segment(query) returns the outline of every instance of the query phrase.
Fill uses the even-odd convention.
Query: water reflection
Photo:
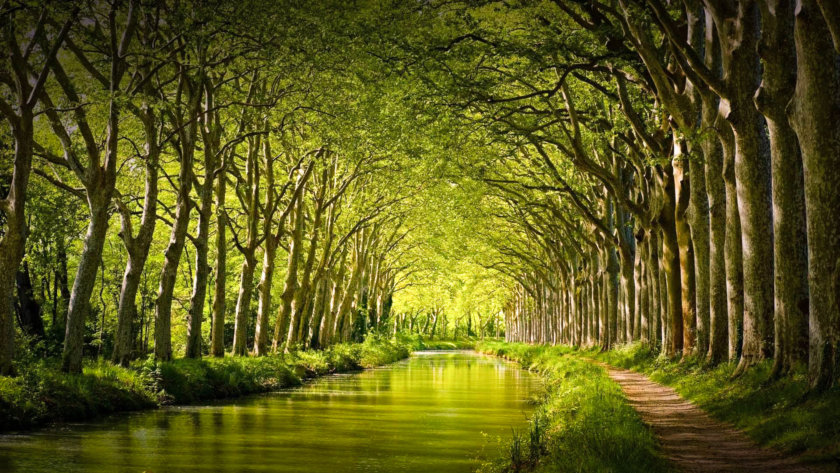
[[[529,409],[528,398],[540,382],[528,373],[496,359],[465,352],[447,353],[421,352],[398,364],[361,373],[326,377],[299,389],[208,405],[177,407],[120,416],[21,435],[0,436],[0,471],[23,472],[83,471],[122,472],[204,472],[468,472],[474,468],[484,446],[496,447],[495,438],[509,435],[511,427],[524,425]]]

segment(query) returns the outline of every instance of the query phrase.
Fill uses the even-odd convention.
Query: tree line
[[[479,132],[495,152],[489,157],[464,159],[466,172],[488,186],[489,212],[503,230],[487,236],[499,253],[485,264],[508,276],[513,288],[505,312],[508,340],[610,347],[638,339],[660,348],[668,356],[700,355],[711,363],[738,361],[737,374],[772,356],[776,377],[807,363],[812,387],[819,390],[837,383],[840,354],[840,234],[834,216],[840,212],[840,116],[840,71],[838,67],[840,12],[834,2],[815,0],[683,0],[600,0],[581,2],[560,0],[542,2],[480,3],[462,7],[436,27],[438,42],[412,50],[427,58],[422,78],[440,99]]]
[[[827,0],[614,0],[511,2],[361,2],[351,8],[328,2],[274,6],[258,2],[163,3],[127,0],[71,5],[19,1],[3,4],[2,102],[4,146],[3,238],[0,244],[0,370],[12,368],[16,324],[37,333],[36,304],[53,313],[48,328],[60,327],[65,370],[79,371],[83,351],[106,352],[121,364],[153,347],[157,358],[171,358],[174,344],[188,356],[230,351],[240,355],[348,340],[371,328],[398,331],[418,308],[430,315],[447,295],[407,288],[440,285],[445,265],[471,274],[493,304],[452,314],[497,313],[496,300],[506,296],[504,332],[508,340],[611,346],[634,340],[648,342],[670,356],[702,356],[710,362],[737,361],[739,373],[770,357],[776,377],[807,363],[812,387],[821,390],[836,383],[840,351],[840,236],[833,218],[840,210],[840,68],[840,10]],[[415,300],[391,317],[393,295],[405,288]],[[490,248],[458,249],[475,234]],[[502,274],[504,282],[490,282],[476,266]],[[471,267],[450,259],[473,250]]]
[[[65,372],[81,372],[83,355],[104,356],[121,365],[148,354],[165,361],[181,350],[185,357],[262,355],[302,347],[317,348],[362,337],[372,327],[387,326],[399,268],[392,254],[406,236],[404,203],[413,191],[394,176],[394,154],[359,133],[361,108],[371,105],[351,89],[362,84],[354,68],[350,37],[337,25],[322,20],[330,5],[271,5],[267,2],[171,2],[120,0],[109,2],[4,2],[0,9],[4,55],[0,68],[0,110],[2,117],[3,150],[0,261],[0,374],[12,374],[15,347],[52,335]]]

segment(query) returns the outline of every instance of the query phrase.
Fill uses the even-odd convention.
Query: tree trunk
[[[644,272],[645,268],[645,257],[644,255],[646,246],[644,242],[644,233],[638,232],[636,237],[636,252],[634,264],[634,276],[636,288],[635,304],[636,320],[632,336],[632,340],[641,340],[647,342],[648,338],[647,334],[649,309],[646,300],[647,290]]]
[[[322,322],[321,336],[319,342],[320,347],[326,347],[333,338],[334,329],[338,316],[337,312],[338,306],[342,298],[342,286],[345,278],[347,257],[347,244],[344,244],[340,258],[338,271],[333,280],[332,287],[327,315]],[[412,318],[409,331],[413,332],[415,318]]]
[[[227,215],[225,210],[226,188],[226,177],[222,171],[216,186],[215,204],[216,210],[216,251],[214,293],[212,316],[211,345],[211,354],[215,357],[223,357],[225,349],[224,344],[224,331],[226,307],[226,281],[227,241],[226,237],[227,221]]]
[[[665,204],[662,209],[659,219],[659,223],[662,229],[663,257],[664,274],[667,282],[667,292],[662,292],[661,295],[665,303],[662,308],[663,320],[667,321],[663,326],[668,334],[664,344],[664,351],[667,356],[676,356],[683,351],[683,314],[682,281],[679,243],[676,220],[677,216],[676,205],[675,183],[676,177],[672,167],[668,164],[663,171],[664,193]]]
[[[633,339],[634,325],[636,316],[635,299],[638,288],[634,276],[636,255],[638,251],[633,233],[633,225],[631,215],[618,205],[616,214],[619,224],[617,231],[619,238],[621,259],[620,263],[624,294],[623,327],[621,334],[625,343]]]
[[[240,286],[237,300],[235,322],[234,337],[232,351],[233,356],[244,356],[248,354],[247,336],[248,332],[248,315],[250,312],[251,295],[253,291],[253,280],[255,269],[256,259],[253,254],[245,254],[240,277]]]
[[[695,256],[688,215],[691,192],[689,177],[685,175],[688,158],[682,154],[680,143],[675,142],[675,149],[673,161],[673,175],[676,204],[675,209],[675,226],[679,253],[681,293],[681,313],[679,317],[682,321],[682,352],[684,356],[693,354],[696,348],[696,331],[697,327],[696,310],[695,275]]]
[[[260,161],[258,157],[262,142],[258,136],[249,140],[248,158],[246,165],[246,184],[248,193],[245,200],[247,216],[247,234],[245,247],[241,248],[244,260],[242,266],[240,281],[240,287],[236,306],[234,336],[232,351],[233,356],[243,356],[248,354],[247,338],[249,325],[250,308],[253,292],[253,280],[256,264],[256,250],[258,245],[260,196]],[[271,163],[270,148],[267,148],[267,154],[266,163]]]
[[[650,301],[651,313],[650,317],[651,335],[651,343],[653,347],[661,346],[662,339],[661,334],[661,322],[663,309],[661,304],[660,267],[660,246],[659,229],[653,229],[648,236],[648,256],[647,265],[649,269],[650,277]]]
[[[191,206],[189,200],[190,183],[181,181],[176,213],[171,231],[169,243],[164,253],[164,263],[161,271],[158,294],[155,303],[154,353],[157,360],[166,361],[172,359],[171,338],[171,311],[178,266],[180,261],[188,229]],[[182,169],[181,176],[184,180],[189,181],[189,174]],[[182,162],[182,167],[190,166],[189,161]]]
[[[45,334],[40,305],[34,296],[31,278],[28,264],[25,260],[19,269],[16,276],[17,296],[17,311],[19,324],[23,332],[28,336],[37,339],[43,338]]]
[[[789,371],[795,364],[806,361],[807,352],[808,282],[805,204],[802,162],[796,136],[787,119],[785,109],[793,94],[796,83],[796,70],[791,66],[796,60],[793,32],[794,17],[792,0],[774,0],[761,4],[762,32],[759,53],[763,60],[763,79],[755,100],[756,105],[766,118],[769,133],[772,170],[774,269],[775,280],[774,295],[774,376]]]
[[[638,340],[646,344],[650,343],[650,319],[652,310],[651,307],[649,283],[648,270],[648,255],[649,247],[642,229],[638,232],[637,244],[638,252],[636,265],[638,281],[638,303],[637,307],[640,314],[639,321],[638,334],[634,337]]]
[[[759,28],[759,13],[756,2],[742,2],[714,15],[721,43],[724,77],[727,88],[727,96],[721,100],[721,111],[732,127],[735,144],[735,179],[741,227],[742,248],[750,250],[743,252],[743,277],[744,303],[742,352],[738,372],[771,354],[772,343],[773,291],[773,259],[771,177],[771,166],[768,141],[764,131],[763,119],[756,109],[753,100],[760,78],[760,66],[757,51]]]
[[[101,188],[90,193],[88,199],[90,210],[90,219],[71,294],[65,332],[65,342],[62,357],[62,370],[71,373],[80,373],[82,368],[82,355],[84,340],[84,324],[90,309],[90,298],[95,285],[96,276],[101,260],[105,237],[108,227],[108,207],[112,196]]]
[[[735,146],[731,128],[724,123],[720,123],[716,128],[719,132],[723,157],[723,176],[724,180],[726,216],[724,251],[725,257],[728,328],[728,356],[730,361],[737,361],[741,353],[744,298],[743,283],[743,264],[741,231],[734,166],[735,158]]]
[[[301,197],[296,206],[294,212],[294,227],[291,233],[291,237],[289,245],[288,261],[283,293],[281,295],[281,306],[275,322],[272,350],[276,352],[281,344],[285,341],[284,335],[287,335],[287,326],[291,317],[292,308],[292,304],[297,286],[297,280],[298,262],[300,258],[302,239],[302,234],[303,216],[304,212],[303,205],[304,201]]]
[[[268,354],[268,335],[269,331],[268,326],[269,323],[268,316],[271,304],[271,296],[276,254],[276,243],[270,234],[264,242],[264,250],[262,267],[260,280],[257,286],[258,296],[258,304],[257,321],[255,329],[254,356],[262,356]],[[270,228],[265,229],[270,231]]]
[[[296,294],[295,303],[296,310],[293,312],[287,339],[287,347],[293,346],[299,343],[305,342],[304,338],[307,332],[309,311],[312,301],[312,274],[318,246],[323,212],[324,188],[328,184],[322,180],[322,188],[316,201],[312,226],[312,231],[309,241],[308,253],[305,261],[300,285]],[[326,177],[326,171],[323,176]]]
[[[146,141],[145,172],[145,186],[143,210],[139,229],[136,236],[132,235],[130,215],[127,211],[122,212],[122,223],[121,234],[128,256],[121,289],[117,313],[117,325],[112,356],[112,361],[116,364],[127,366],[131,359],[133,338],[132,327],[137,315],[136,297],[153,238],[157,220],[158,178],[158,164],[159,150],[157,142],[157,129],[153,112],[147,107],[142,112],[141,119],[144,125]]]
[[[727,281],[725,251],[725,244],[727,231],[726,212],[726,198],[723,171],[723,152],[718,136],[710,132],[702,134],[701,144],[705,165],[705,178],[709,209],[709,269],[709,320],[707,361],[712,364],[716,364],[726,359],[728,350],[727,307]],[[712,128],[716,122],[718,114],[718,98],[712,94],[703,95],[701,122]],[[707,65],[714,68],[716,63],[714,31],[707,31],[706,49]],[[707,28],[711,29],[711,24],[707,20]],[[701,301],[698,293],[698,308]]]
[[[200,358],[202,354],[202,327],[210,266],[208,262],[209,238],[209,222],[212,217],[213,171],[212,166],[205,169],[205,180],[202,185],[198,215],[198,229],[197,234],[193,241],[195,249],[195,265],[192,291],[188,316],[187,335],[185,354],[185,358]]]
[[[659,263],[659,302],[660,308],[658,325],[660,329],[658,334],[663,353],[667,353],[669,343],[671,339],[670,336],[669,313],[673,308],[669,296],[670,292],[669,287],[669,280],[671,276],[667,270],[666,259],[669,253],[666,249],[664,231],[661,236],[663,241],[660,250],[661,259]],[[681,341],[682,337],[677,338]]]
[[[136,252],[128,250],[128,259],[122,282],[117,317],[117,324],[112,355],[112,362],[127,367],[132,358],[131,348],[133,340],[132,331],[132,325],[137,313],[136,300],[145,260],[140,251]]]
[[[315,349],[319,348],[319,340],[321,325],[321,321],[323,317],[323,311],[325,304],[325,300],[329,294],[327,287],[328,278],[324,277],[317,277],[314,285],[316,289],[313,292],[315,299],[312,303],[313,305],[311,327],[311,335],[308,331],[304,337],[304,341],[311,348]]]
[[[795,30],[797,81],[790,111],[791,123],[799,139],[804,172],[805,203],[807,215],[808,279],[810,291],[809,338],[809,373],[811,387],[819,391],[836,384],[840,365],[840,234],[836,220],[840,212],[840,99],[840,68],[837,56],[837,43],[833,49],[829,28],[813,0],[800,0],[796,11]]]
[[[322,348],[321,342],[322,338],[322,332],[325,328],[324,320],[328,318],[330,301],[332,292],[332,284],[330,276],[325,273],[319,281],[319,285],[320,295],[313,312],[314,317],[309,345],[311,349],[318,349]],[[398,325],[395,325],[395,330],[397,329]],[[395,318],[395,324],[398,322]],[[396,336],[396,332],[392,335]]]
[[[30,109],[23,107],[13,130],[15,141],[14,167],[8,195],[2,202],[2,210],[5,214],[6,224],[5,231],[0,240],[0,351],[0,375],[8,375],[13,373],[12,361],[14,352],[14,305],[15,277],[24,254],[27,231],[25,215],[26,192],[31,171],[33,138],[33,117]]]
[[[696,352],[704,356],[708,351],[710,340],[710,250],[710,213],[704,163],[705,157],[704,152],[704,159],[689,159],[689,175],[690,201],[687,218],[690,229],[691,247],[693,251],[694,269],[696,337]]]

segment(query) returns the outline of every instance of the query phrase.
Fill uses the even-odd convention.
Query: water
[[[538,378],[504,361],[467,352],[417,352],[410,359],[385,367],[359,373],[325,377],[297,389],[199,406],[175,407],[123,415],[17,435],[0,436],[0,471],[5,472],[324,472],[472,472],[482,458],[495,458],[499,453],[499,438],[509,439],[512,428],[523,428],[531,409],[528,401],[540,384]]]

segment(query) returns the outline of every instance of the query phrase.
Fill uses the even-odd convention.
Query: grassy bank
[[[515,433],[503,457],[484,466],[482,472],[516,472],[525,471],[548,472],[653,472],[669,471],[668,465],[657,451],[655,439],[623,396],[618,385],[609,379],[604,369],[579,358],[568,348],[494,342],[482,342],[476,346],[477,351],[503,357],[517,362],[525,368],[539,373],[544,377],[546,389],[540,398],[527,432]]]
[[[604,353],[594,350],[582,350],[581,354],[607,363],[647,374],[653,380],[671,387],[716,418],[733,424],[760,444],[793,454],[801,455],[804,460],[832,464],[840,468],[840,389],[836,388],[816,395],[808,393],[808,381],[804,369],[775,380],[770,379],[772,361],[762,362],[738,378],[732,379],[735,363],[727,363],[709,368],[701,359],[690,357],[677,361],[658,356],[646,345],[632,344]]]
[[[343,372],[382,365],[408,357],[412,347],[404,341],[394,341],[371,338],[363,343],[336,345],[322,351],[299,351],[282,356],[181,359],[160,363],[152,360],[137,362],[127,369],[103,361],[86,363],[81,374],[66,374],[58,370],[58,360],[32,360],[18,365],[19,377],[0,377],[0,430],[22,429],[58,421],[82,420],[114,412],[152,408],[163,405],[192,403],[203,400],[231,397],[280,389],[300,384],[303,379],[335,372]]]

